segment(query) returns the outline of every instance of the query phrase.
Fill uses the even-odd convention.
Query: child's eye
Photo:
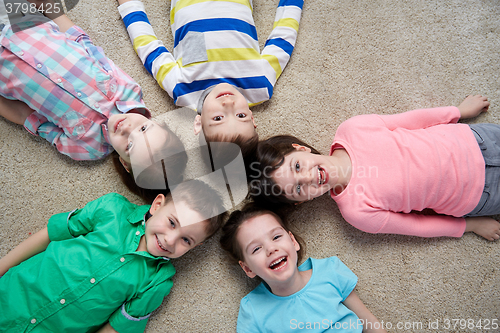
[[[300,171],[300,166],[299,162],[296,162],[295,165],[296,172]]]
[[[140,131],[142,132],[146,131],[147,127],[147,125],[143,125],[142,127],[141,125]]]
[[[175,222],[171,219],[169,219],[171,227],[175,228]]]
[[[216,116],[212,118],[214,119],[212,120],[217,121],[221,121],[222,120],[222,116]]]
[[[239,118],[245,118],[246,116],[246,114],[244,113],[238,113],[236,116]]]
[[[133,144],[132,142],[129,142],[126,147],[126,151],[127,151],[131,149]]]
[[[300,196],[301,189],[301,185],[297,185],[296,188],[297,195],[298,193]]]
[[[261,247],[259,246],[255,248],[254,248],[252,252],[252,254],[253,254],[258,251]]]
[[[187,238],[186,237],[182,237],[182,239],[189,247],[191,245],[191,241]]]
[[[282,235],[278,234],[279,235],[275,235],[273,238],[273,240],[276,240],[282,237]]]

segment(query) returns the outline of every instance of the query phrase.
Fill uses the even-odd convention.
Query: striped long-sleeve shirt
[[[255,105],[270,99],[273,92],[273,87],[289,60],[295,45],[304,0],[280,0],[277,11],[273,29],[265,45],[264,49],[260,52],[257,34],[252,15],[252,0],[223,0],[219,1],[201,0],[172,0],[170,20],[174,37],[174,46],[172,52],[168,51],[162,42],[158,40],[146,15],[143,4],[139,1],[129,1],[120,6],[119,10],[136,51],[147,70],[153,75],[162,88],[173,98],[176,105],[183,106],[196,110],[199,99],[204,90],[211,86],[225,82],[240,88],[251,106]]]

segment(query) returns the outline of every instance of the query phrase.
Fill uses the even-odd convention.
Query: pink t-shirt
[[[464,124],[455,124],[461,116],[457,107],[443,107],[430,109],[415,110],[395,115],[363,115],[354,117],[341,124],[336,133],[330,154],[337,148],[345,148],[350,157],[352,164],[352,174],[350,182],[343,192],[338,196],[332,195],[345,219],[355,227],[366,232],[401,234],[429,237],[447,236],[458,237],[463,235],[465,228],[465,220],[462,216],[472,211],[479,202],[484,187],[485,175],[485,162],[476,140],[469,126]],[[437,213],[449,216],[416,214],[411,211],[421,211],[427,208],[433,209]]]

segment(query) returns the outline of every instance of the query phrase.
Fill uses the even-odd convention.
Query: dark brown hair
[[[296,151],[292,144],[301,145],[310,148],[312,154],[321,154],[316,149],[303,141],[291,135],[278,135],[259,142],[257,145],[255,153],[255,160],[249,165],[249,185],[250,189],[249,196],[256,202],[264,206],[268,206],[271,204],[291,204],[296,202],[290,200],[285,197],[284,192],[276,183],[271,176],[284,162],[285,156]]]
[[[197,212],[208,220],[205,230],[207,235],[205,239],[208,239],[220,229],[227,214],[227,212],[223,204],[223,201],[219,193],[210,186],[201,180],[193,179],[184,182],[172,188],[172,191],[166,197],[165,204],[174,200],[187,203],[188,207]]]
[[[113,152],[112,157],[114,166],[120,177],[129,190],[143,198],[146,202],[151,203],[158,194],[168,194],[170,191],[169,187],[182,182],[184,169],[186,168],[188,157],[185,151],[184,146],[180,139],[170,129],[166,124],[158,123],[160,127],[169,133],[168,137],[161,150],[154,153],[160,157],[164,151],[169,158],[161,159],[146,168],[138,175],[134,175],[133,171],[130,167],[129,173],[120,162],[118,153]],[[136,184],[154,184],[158,186],[150,186],[146,185],[142,187]],[[164,180],[159,189],[158,180]],[[174,150],[178,154],[171,155]]]
[[[292,229],[283,215],[257,205],[251,203],[245,205],[243,209],[232,212],[228,220],[224,225],[222,229],[222,235],[220,239],[221,247],[230,255],[232,260],[237,263],[241,260],[244,261],[243,252],[237,240],[237,236],[239,229],[243,223],[253,218],[269,214],[275,218],[278,222],[287,232],[291,232],[296,240],[299,244],[301,248],[297,251],[298,259],[298,263],[300,263],[305,252],[305,243],[301,237]]]

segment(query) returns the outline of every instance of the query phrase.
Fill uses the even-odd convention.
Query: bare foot
[[[479,95],[474,95],[476,96],[469,95],[458,107],[461,115],[461,119],[472,118],[478,116],[481,112],[486,112],[490,104],[485,96]]]
[[[467,217],[466,220],[466,228],[465,232],[473,232],[481,236],[490,241],[494,241],[500,238],[500,223],[497,221],[489,217]]]

